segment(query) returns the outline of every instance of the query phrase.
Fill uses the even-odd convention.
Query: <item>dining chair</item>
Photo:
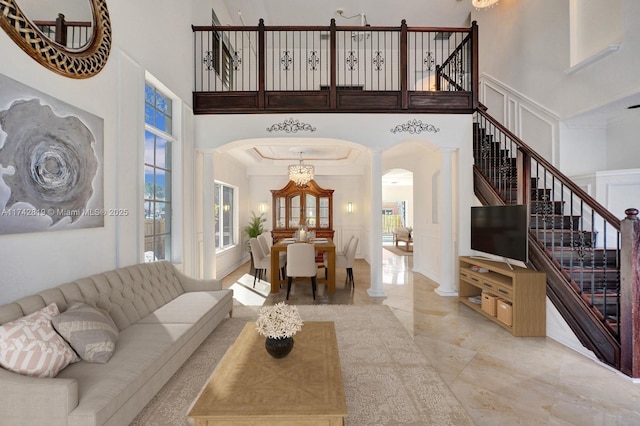
[[[336,260],[338,256],[345,256],[348,249],[349,245],[351,242],[355,237],[356,236],[352,235],[347,239],[346,239],[342,249],[341,251],[336,251],[335,256],[336,254]],[[328,269],[327,265],[328,263],[327,256],[327,252],[323,253],[323,264],[319,267],[323,267],[325,271],[325,279],[328,279]]]
[[[270,249],[273,243],[271,236],[269,231],[265,231],[257,236],[257,238],[260,243],[262,248],[263,248],[263,252],[268,253],[270,253]]]
[[[315,300],[317,267],[315,259],[315,248],[313,244],[307,243],[293,243],[287,246],[287,259],[286,263],[287,289],[286,299],[288,301],[293,278],[306,277],[310,277],[311,279],[313,300]]]
[[[351,284],[353,290],[355,287],[355,285],[353,273],[353,269],[357,247],[359,242],[359,238],[354,236],[350,240],[348,245],[344,252],[345,253],[336,254],[335,263],[336,268],[346,268],[346,275],[345,286]],[[325,260],[325,268],[327,264]]]
[[[256,237],[252,237],[249,241],[251,253],[254,269],[254,276],[253,287],[255,287],[256,279],[259,281],[263,279],[263,274],[266,273],[266,269],[270,266],[270,259],[265,256],[261,245]]]
[[[263,253],[270,258],[271,254],[271,248],[273,244],[273,240],[270,231],[266,231],[257,236],[257,238],[263,250]],[[281,268],[284,267],[286,260],[286,253],[282,251],[278,252],[280,258],[279,263],[281,264]]]

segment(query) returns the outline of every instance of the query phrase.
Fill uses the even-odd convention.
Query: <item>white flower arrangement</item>
[[[274,305],[261,308],[259,312],[259,316],[256,322],[258,333],[267,338],[282,339],[291,337],[296,333],[301,330],[303,323],[297,307],[292,305],[288,305],[284,302],[280,302]]]

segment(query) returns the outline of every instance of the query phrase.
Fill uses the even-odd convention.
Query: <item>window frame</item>
[[[214,233],[214,244],[216,252],[224,251],[236,246],[238,244],[237,221],[238,217],[237,212],[238,187],[214,179],[214,194],[213,198],[214,202],[213,209],[214,225],[213,223]],[[232,199],[229,204],[229,208],[226,214],[224,208],[220,208],[219,200],[222,199],[224,207],[225,190],[231,190]],[[231,241],[227,243],[224,242],[224,235],[227,231],[231,237]],[[227,226],[224,219],[225,216],[232,221]],[[219,238],[222,234],[223,238]]]
[[[175,200],[173,192],[176,182],[176,151],[179,141],[172,133],[176,133],[176,98],[160,84],[151,78],[146,78],[144,89],[144,111],[145,109],[143,144],[143,231],[142,229],[144,262],[159,260],[173,261],[175,256],[175,222],[174,217]],[[153,185],[157,185],[156,175],[164,174],[165,178],[164,187],[165,191],[164,198],[160,198],[155,186],[151,197],[147,189],[147,173],[149,169],[153,169]],[[147,162],[147,137],[150,133],[153,137],[153,157],[151,163]],[[158,94],[166,101],[170,101],[170,111],[157,108],[157,98]],[[158,152],[158,141],[162,141],[165,145],[164,152],[164,164],[160,166],[160,162],[156,156]],[[147,86],[154,90],[154,105],[147,103]],[[147,109],[151,105],[155,122],[152,124],[147,121]],[[163,251],[162,256],[158,257],[158,247],[156,246],[158,239],[163,240]],[[156,126],[158,113],[162,118],[166,131]],[[164,216],[158,217],[158,205],[163,205]],[[148,220],[152,220],[151,227],[151,233],[147,233],[148,227]],[[149,251],[147,244],[147,239],[151,239]],[[164,221],[160,226],[160,220]]]

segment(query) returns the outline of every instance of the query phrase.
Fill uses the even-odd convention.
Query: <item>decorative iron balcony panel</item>
[[[257,27],[194,27],[194,108],[196,113],[311,111],[444,112],[471,113],[477,105],[477,25],[467,28],[409,28],[403,20],[401,27],[337,27],[333,19],[329,27],[265,27],[262,20]],[[444,96],[448,92],[456,96]]]

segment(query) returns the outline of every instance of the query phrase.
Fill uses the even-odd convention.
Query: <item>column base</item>
[[[434,291],[439,295],[445,297],[456,297],[459,295],[457,290],[447,290],[438,288]]]
[[[378,290],[378,289],[369,288],[367,291],[368,295],[371,297],[377,297],[386,298],[387,296],[383,289]]]

